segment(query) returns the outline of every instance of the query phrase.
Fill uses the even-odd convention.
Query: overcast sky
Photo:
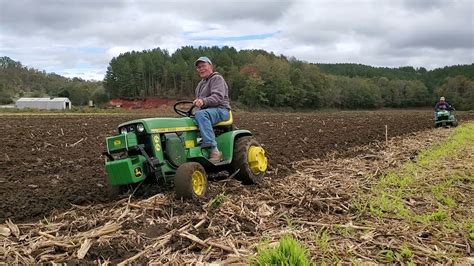
[[[62,0],[0,0],[0,56],[7,56],[28,66],[70,77],[78,76],[87,79],[102,80],[109,62],[115,56],[125,51],[150,49],[158,47],[166,49],[171,53],[181,46],[221,46],[226,45],[241,49],[263,49],[313,63],[358,63],[376,66],[398,67],[407,65],[431,69],[448,65],[474,63],[474,0],[311,0],[222,0],[218,1],[200,0],[191,1],[179,0]]]

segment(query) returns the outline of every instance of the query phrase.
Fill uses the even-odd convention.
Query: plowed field
[[[105,150],[104,141],[106,137],[115,134],[117,124],[139,117],[150,117],[154,115],[26,115],[0,115],[0,137],[1,141],[0,158],[0,221],[10,218],[16,222],[30,221],[49,215],[54,209],[61,210],[68,208],[73,204],[88,204],[109,201],[104,191],[104,157],[100,154]],[[388,129],[388,138],[411,133],[432,127],[432,113],[428,111],[365,111],[359,112],[306,113],[239,113],[235,115],[235,123],[237,127],[251,130],[259,142],[263,144],[268,154],[272,171],[276,177],[282,177],[288,173],[291,162],[324,156],[336,150],[344,156],[351,156],[348,148],[378,141],[385,140],[385,124]],[[473,114],[459,114],[460,120],[474,118]]]

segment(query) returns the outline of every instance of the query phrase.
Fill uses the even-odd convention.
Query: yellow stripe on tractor
[[[196,126],[189,126],[187,127],[182,127],[164,128],[159,128],[151,129],[151,132],[154,133],[167,133],[174,132],[191,131],[196,130],[199,128]]]

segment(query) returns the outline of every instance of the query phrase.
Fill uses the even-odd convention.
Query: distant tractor
[[[451,126],[455,128],[458,124],[458,122],[454,115],[454,108],[450,108],[449,110],[445,108],[442,108],[435,111],[435,127],[442,127],[440,126],[447,127]]]
[[[178,118],[167,118],[169,117],[140,119],[123,123],[118,126],[118,135],[106,138],[107,151],[103,153],[108,157],[105,165],[109,190],[113,195],[129,186],[146,180],[156,182],[166,187],[174,186],[177,198],[192,199],[197,199],[204,196],[208,188],[208,174],[225,173],[231,174],[244,184],[251,184],[258,183],[262,180],[267,169],[267,159],[263,148],[248,130],[238,130],[234,128],[232,113],[227,121],[220,122],[214,126],[218,148],[223,153],[223,160],[215,164],[208,160],[209,156],[208,150],[200,147],[201,140],[199,130],[193,118],[194,107],[190,101],[179,101],[173,107],[174,111],[182,117]]]

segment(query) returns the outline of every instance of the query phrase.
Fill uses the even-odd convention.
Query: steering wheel
[[[193,101],[185,100],[181,101],[179,101],[174,104],[173,108],[176,113],[181,116],[186,117],[194,117],[194,113],[193,111],[195,107],[193,104]],[[179,105],[183,105],[185,104],[191,104],[191,107],[186,110],[187,109],[178,108]]]

